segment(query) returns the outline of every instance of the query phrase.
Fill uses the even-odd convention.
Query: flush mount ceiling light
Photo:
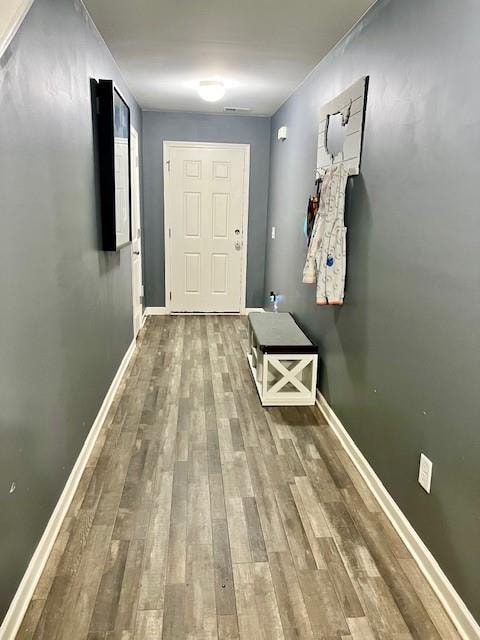
[[[221,99],[225,94],[225,87],[223,82],[214,80],[206,80],[200,82],[198,86],[198,93],[201,98],[206,101],[211,102],[215,102]]]

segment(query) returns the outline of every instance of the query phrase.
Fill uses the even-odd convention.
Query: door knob
[[[140,255],[140,251],[134,251],[132,252],[136,255]]]
[[[241,246],[241,243],[238,241],[237,240],[234,244],[234,246],[236,250],[240,250]]]

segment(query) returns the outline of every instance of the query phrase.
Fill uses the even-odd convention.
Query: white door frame
[[[249,189],[250,167],[250,144],[173,141],[163,141],[164,204],[164,244],[165,266],[165,314],[171,314],[170,288],[171,276],[170,272],[171,266],[170,235],[169,230],[172,226],[170,222],[169,200],[170,176],[169,171],[170,149],[177,148],[236,149],[244,150],[245,155],[243,229],[242,228],[242,261],[241,284],[240,310],[238,315],[244,315],[246,307],[247,256],[248,250]]]
[[[132,204],[131,211],[132,218],[131,219],[132,238],[131,247],[132,295],[133,327],[135,338],[138,332],[135,323],[135,302],[134,298],[135,292],[134,253],[135,248],[134,235],[136,232],[133,228],[133,217],[134,201],[135,195],[133,191],[134,182],[133,177],[135,171],[139,180],[136,180],[138,192],[137,196],[138,200],[138,227],[140,230],[139,248],[140,252],[139,260],[140,268],[140,296],[144,299],[143,264],[143,256],[142,235],[141,230],[142,226],[141,205],[140,161],[141,163],[140,148],[140,142],[137,130],[131,125],[130,129],[131,143],[131,156],[130,160],[131,164],[131,200]],[[136,137],[136,141],[138,156],[138,167],[133,166],[133,146],[132,141]],[[143,300],[143,305],[142,320],[139,327],[141,328],[145,319],[145,305]]]

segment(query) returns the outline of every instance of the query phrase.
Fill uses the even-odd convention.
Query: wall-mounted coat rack
[[[346,229],[344,222],[345,190],[349,176],[358,175],[360,171],[367,84],[367,78],[363,77],[321,108],[320,114],[315,177],[315,195],[310,197],[305,227],[308,240],[307,254],[303,274],[303,283],[316,283],[316,303],[320,305],[343,305],[346,270]]]
[[[360,171],[364,119],[368,77],[363,77],[322,107],[320,115],[316,169],[316,176],[321,175],[331,166],[342,163],[348,171],[348,175],[358,175]],[[340,113],[343,121],[344,137],[343,149],[335,155],[330,155],[327,144],[327,135],[330,118]]]

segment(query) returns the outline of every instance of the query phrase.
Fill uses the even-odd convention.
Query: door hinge
[[[170,172],[170,166],[171,162],[172,161],[168,160],[166,162],[168,168],[168,172]]]
[[[169,294],[169,298],[171,302],[172,299],[172,292],[170,291]]]
[[[169,228],[169,238],[171,238],[172,237],[171,228]]]

